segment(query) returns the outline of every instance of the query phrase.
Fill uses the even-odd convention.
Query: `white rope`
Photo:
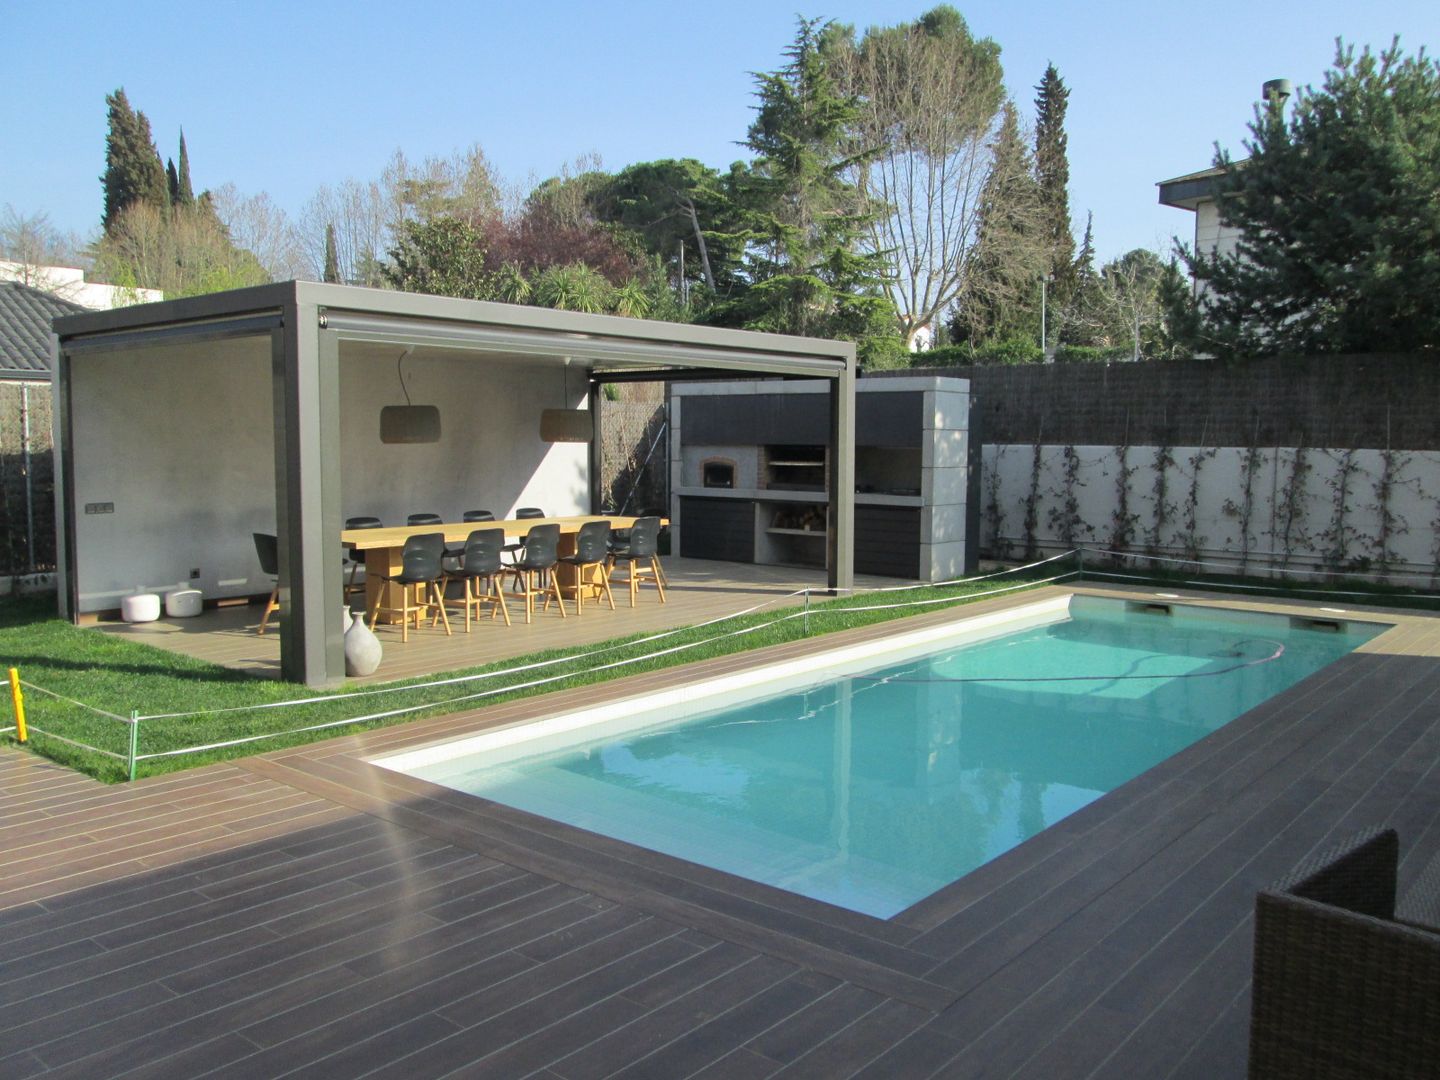
[[[589,659],[619,650],[633,648],[698,630],[758,612],[781,602],[812,593],[812,588],[806,587],[778,595],[761,603],[698,623],[659,632],[630,641],[512,667],[416,683],[343,692],[306,698],[214,709],[144,715],[137,718],[143,721],[228,715],[241,712],[254,712],[358,698],[380,696],[491,679]],[[1074,554],[1072,551],[1033,563],[971,578],[954,579],[934,584],[924,583],[870,590],[877,593],[967,584],[1026,571]],[[883,608],[842,607],[837,610],[883,610]],[[945,598],[940,601],[928,601],[923,603],[951,602],[957,598]],[[811,612],[832,610],[811,608]],[[857,590],[847,590],[853,595],[858,595]]]
[[[78,748],[91,751],[123,761],[128,761],[127,756],[106,750],[47,731],[32,724],[27,724],[29,731],[38,733]]]
[[[304,732],[369,722],[532,688],[570,679],[582,673],[568,672],[493,688],[438,701],[431,701],[351,718],[180,749],[137,756],[136,761],[221,749]],[[635,657],[624,658],[587,669],[584,674],[612,669],[686,651],[727,638],[751,634],[770,627],[818,613],[845,613],[864,610],[879,610],[983,598],[1047,583],[1038,581],[963,596],[876,607],[833,606],[817,609],[792,611],[769,621],[693,642],[683,643]],[[1061,580],[1062,575],[1047,581]]]
[[[20,680],[21,685],[32,691],[37,692],[108,718],[131,724],[133,719],[109,712],[48,690],[24,680]]]
[[[699,623],[664,631],[618,644],[507,668],[423,682],[350,691],[313,697],[216,709],[147,715],[139,716],[139,720],[150,720],[224,715],[239,712],[256,711],[372,696],[378,696],[489,679],[586,659],[622,649],[630,648],[699,629],[756,612],[787,599],[804,595],[807,588],[779,595],[762,603]]]
[[[957,597],[947,597],[903,603],[878,605],[829,606],[822,609],[811,609],[810,615],[885,610],[953,603],[985,597],[1056,582],[1077,576],[1079,571],[1071,571],[1053,577],[1033,581],[1029,581],[979,594],[967,594]]]

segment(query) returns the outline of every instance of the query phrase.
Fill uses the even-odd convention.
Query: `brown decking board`
[[[644,692],[754,662],[752,654],[350,737],[110,788],[18,751],[0,751],[7,840],[0,848],[0,1076],[351,1076],[600,1077],[1243,1076],[1253,893],[1336,836],[1368,824],[1393,824],[1402,832],[1402,888],[1440,844],[1440,618],[1380,612],[1396,628],[892,920],[871,919],[391,773],[363,759],[615,696]],[[776,647],[768,656],[791,656],[818,646],[812,640]],[[850,640],[885,634],[874,627],[845,634]]]

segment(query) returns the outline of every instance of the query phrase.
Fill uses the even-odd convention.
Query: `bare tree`
[[[971,251],[977,239],[981,219],[982,195],[992,162],[991,139],[999,124],[1004,97],[997,47],[990,40],[973,40],[960,16],[951,8],[938,8],[913,24],[868,30],[857,45],[850,30],[832,33],[826,46],[841,85],[860,100],[860,117],[855,129],[856,163],[851,166],[851,177],[861,193],[869,220],[868,248],[885,254],[893,269],[889,285],[899,327],[908,348],[919,331],[965,297]]]
[[[343,181],[336,187],[322,186],[302,210],[299,221],[302,248],[306,257],[308,275],[319,281],[324,272],[326,226],[334,226],[338,263],[342,280],[351,284],[383,286],[381,267],[389,234],[387,198],[379,181],[362,182],[351,178]]]
[[[0,258],[15,265],[5,276],[24,284],[64,297],[80,288],[78,283],[61,280],[50,271],[52,267],[80,267],[84,261],[79,254],[83,246],[76,237],[61,234],[43,211],[24,216],[7,203],[0,215]]]
[[[237,249],[204,200],[186,208],[163,209],[138,201],[120,212],[112,221],[110,229],[96,246],[96,271],[105,281],[121,287],[160,288],[169,297],[193,295],[264,283],[269,278],[252,253]]]
[[[227,183],[209,193],[215,212],[236,246],[253,254],[272,280],[281,281],[310,276],[310,266],[299,231],[282,208],[265,192],[249,197],[242,195],[233,184]]]

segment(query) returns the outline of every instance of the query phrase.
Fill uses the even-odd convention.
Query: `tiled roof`
[[[0,378],[42,380],[49,380],[51,368],[51,321],[54,317],[87,311],[83,306],[17,282],[0,282]]]

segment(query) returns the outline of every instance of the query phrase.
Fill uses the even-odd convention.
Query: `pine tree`
[[[717,308],[714,319],[755,329],[847,339],[864,344],[883,338],[896,340],[889,301],[881,294],[884,256],[860,254],[859,241],[865,224],[853,186],[842,175],[856,160],[846,155],[847,129],[855,116],[855,102],[838,91],[820,48],[821,22],[801,19],[794,43],[785,51],[790,62],[778,72],[756,75],[759,105],[745,145],[758,155],[750,169],[736,176],[738,195],[752,222],[744,275],[749,283],[738,298]]]
[[[191,181],[188,152],[182,127],[180,134],[179,145],[178,182],[175,196],[172,200],[177,206],[189,206],[195,204],[195,196]]]
[[[1221,152],[1220,215],[1241,234],[1234,254],[1184,255],[1201,294],[1202,349],[1220,354],[1347,353],[1433,350],[1440,338],[1440,146],[1440,62],[1424,53],[1404,58],[1397,41],[1380,54],[1340,46],[1322,87],[1301,90],[1287,120],[1279,102],[1258,108],[1246,144],[1249,160],[1237,163]]]
[[[341,278],[339,269],[335,227],[332,222],[326,225],[325,240],[324,266],[322,280],[328,283],[341,283]]]
[[[103,228],[108,232],[122,211],[137,203],[147,203],[161,209],[169,203],[166,172],[152,138],[148,118],[132,109],[122,87],[105,98],[109,108],[106,144],[106,169],[101,179],[104,190]]]
[[[991,166],[980,196],[979,222],[969,275],[974,284],[967,302],[961,307],[951,325],[955,339],[977,345],[1003,340],[1027,339],[1038,343],[1039,281],[1048,266],[1049,250],[1044,240],[1038,184],[1034,176],[1032,157],[1022,135],[1014,102],[1004,104],[1001,123],[991,147]]]
[[[1051,252],[1050,272],[1053,276],[1052,294],[1059,302],[1056,307],[1068,302],[1074,283],[1073,270],[1074,244],[1068,201],[1068,178],[1067,136],[1064,128],[1069,92],[1053,63],[1048,66],[1038,87],[1035,104],[1037,111],[1035,162],[1036,174],[1047,219],[1045,229]]]

